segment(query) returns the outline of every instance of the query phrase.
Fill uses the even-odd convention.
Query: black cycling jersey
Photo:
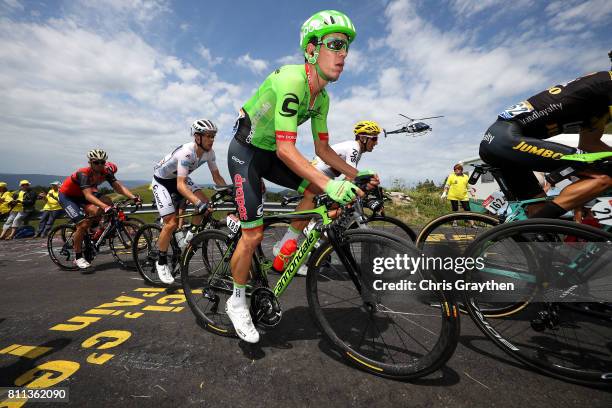
[[[507,109],[499,114],[499,119],[513,121],[518,124],[525,136],[544,139],[563,133],[579,133],[581,129],[594,127],[600,119],[606,115],[612,105],[612,71],[601,71],[584,76],[563,84],[556,85],[527,99]]]

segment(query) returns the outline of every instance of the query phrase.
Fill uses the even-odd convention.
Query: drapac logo
[[[247,211],[245,205],[244,193],[243,186],[243,182],[244,180],[240,174],[236,174],[234,177],[235,191],[235,200],[238,208],[239,216],[241,220],[247,220]]]

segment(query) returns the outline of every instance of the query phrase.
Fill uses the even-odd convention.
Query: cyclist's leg
[[[573,154],[577,152],[576,148],[540,139],[524,136],[519,126],[515,122],[499,121],[494,123],[487,131],[480,145],[480,156],[486,163],[500,168],[506,186],[500,186],[504,193],[511,192],[517,199],[522,200],[545,196],[544,191],[533,171],[550,172],[560,167],[558,159],[564,155]],[[533,217],[545,204],[537,204],[527,208],[528,214]],[[559,215],[564,214],[563,210]]]
[[[66,212],[67,215],[76,226],[76,230],[73,236],[73,242],[75,253],[79,255],[77,258],[82,258],[82,241],[90,225],[91,221],[85,217],[88,215],[95,215],[95,210],[98,207],[93,208],[86,206],[86,200],[67,196],[60,192],[59,195],[59,203]]]

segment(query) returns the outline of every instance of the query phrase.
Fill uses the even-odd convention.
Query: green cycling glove
[[[355,199],[357,189],[357,186],[350,182],[345,180],[343,181],[330,180],[325,187],[325,191],[329,196],[333,200],[337,202],[342,205],[348,204]]]

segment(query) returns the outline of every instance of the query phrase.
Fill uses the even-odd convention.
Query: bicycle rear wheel
[[[483,333],[505,352],[533,369],[564,380],[596,386],[612,387],[612,356],[611,349],[612,327],[609,316],[584,311],[584,303],[603,305],[612,300],[612,273],[609,266],[612,261],[612,234],[595,228],[560,220],[533,219],[498,226],[479,237],[467,250],[466,257],[481,257],[484,261],[484,269],[466,274],[466,281],[502,280],[515,282],[518,288],[513,295],[523,297],[525,301],[511,312],[492,318],[482,312],[481,304],[489,305],[491,293],[465,292],[465,305],[472,319]]]
[[[381,232],[360,229],[345,232],[339,247],[341,252],[348,255],[349,267],[346,260],[329,242],[322,245],[311,255],[307,279],[307,292],[308,302],[314,318],[326,338],[331,342],[344,358],[361,369],[380,376],[404,379],[415,379],[426,375],[440,368],[452,355],[456,347],[460,330],[459,314],[449,293],[441,290],[418,290],[420,281],[438,282],[436,278],[425,271],[418,270],[414,272],[399,268],[388,269],[379,275],[374,273],[378,259],[395,259],[396,255],[419,258],[420,254],[413,245],[394,236]],[[383,282],[401,285],[414,284],[416,289],[393,290],[388,285],[386,290],[379,290]],[[423,298],[440,303],[441,307],[431,307]],[[358,271],[355,278],[348,270],[353,267]],[[358,280],[362,290],[357,289],[354,278]]]
[[[157,224],[146,224],[139,228],[134,237],[132,248],[132,255],[133,261],[138,272],[147,283],[157,286],[169,286],[161,282],[157,274],[155,265],[159,256],[159,252],[157,244],[162,227]],[[178,273],[180,256],[180,252],[173,236],[168,251],[168,262],[175,277]]]
[[[56,265],[65,270],[78,270],[79,268],[73,263],[75,259],[74,242],[72,237],[76,230],[75,224],[62,224],[54,227],[50,232],[47,239],[47,247],[50,258]]]

